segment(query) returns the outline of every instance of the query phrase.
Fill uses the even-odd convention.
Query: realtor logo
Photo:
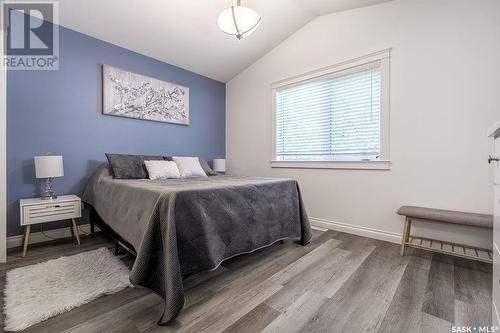
[[[57,70],[59,63],[58,59],[59,43],[58,14],[58,3],[54,1],[2,1],[2,20],[3,28],[6,33],[4,36],[4,51],[2,64],[3,68],[10,70]]]

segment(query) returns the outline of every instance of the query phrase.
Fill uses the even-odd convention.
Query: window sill
[[[376,170],[390,170],[391,161],[383,161],[379,160],[375,161],[285,161],[271,160],[271,168],[290,168],[313,169],[353,169]]]

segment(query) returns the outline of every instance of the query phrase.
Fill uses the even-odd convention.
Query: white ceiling
[[[63,26],[114,44],[223,82],[228,81],[316,16],[349,9],[385,2],[391,0],[242,0],[242,5],[256,10],[262,18],[259,28],[251,35],[240,41],[221,32],[216,25],[217,16],[223,10],[236,2],[231,0],[59,0],[59,23]]]

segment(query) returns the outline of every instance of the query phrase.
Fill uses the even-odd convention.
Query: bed
[[[217,268],[225,260],[240,254],[248,253],[271,245],[280,240],[295,239],[305,246],[313,236],[297,182],[289,179],[235,176],[217,176],[181,179],[156,180],[142,179],[113,179],[109,165],[102,165],[88,182],[83,198],[84,203],[89,204],[106,226],[133,248],[136,256],[129,280],[134,284],[150,288],[165,299],[164,312],[158,323],[163,325],[173,321],[182,309],[185,302],[182,277]]]

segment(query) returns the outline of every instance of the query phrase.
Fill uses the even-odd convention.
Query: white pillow
[[[198,177],[207,177],[207,176],[200,164],[198,157],[175,157],[175,156],[171,159],[176,163],[180,173],[181,178]]]
[[[179,170],[176,163],[172,161],[152,160],[145,160],[144,163],[149,175],[149,179],[153,180],[157,179],[180,178]]]

